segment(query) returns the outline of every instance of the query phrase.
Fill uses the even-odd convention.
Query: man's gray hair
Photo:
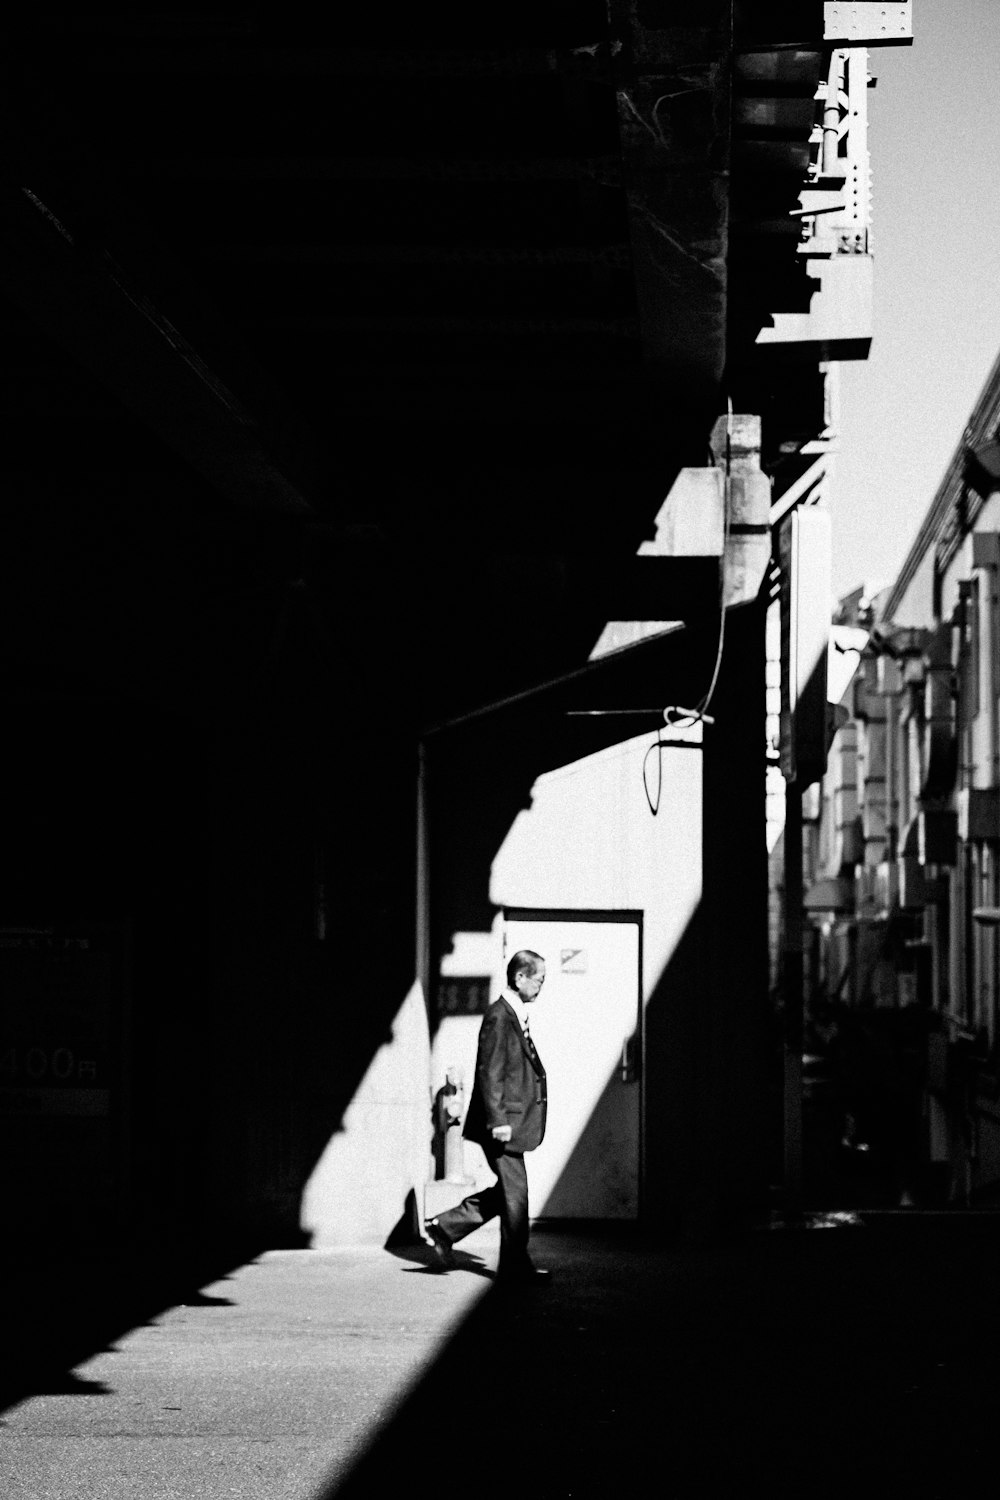
[[[513,986],[516,975],[520,972],[525,972],[532,976],[536,973],[540,965],[544,964],[544,957],[531,950],[520,950],[512,956],[507,965],[506,974],[508,986]]]

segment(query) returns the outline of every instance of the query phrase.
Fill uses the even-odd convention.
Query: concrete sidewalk
[[[0,1492],[9,1500],[148,1499],[320,1500],[390,1493],[552,1497],[608,1496],[624,1488],[638,1496],[881,1495],[887,1488],[949,1500],[980,1493],[983,1462],[992,1464],[1000,1387],[998,1369],[1000,1234],[993,1219],[877,1214],[855,1227],[755,1232],[711,1248],[659,1244],[634,1233],[536,1231],[536,1257],[559,1272],[549,1287],[502,1293],[488,1276],[497,1248],[491,1228],[462,1243],[461,1269],[444,1275],[428,1270],[417,1252],[272,1250],[76,1364],[61,1386],[8,1408],[0,1438]]]
[[[47,1383],[54,1388],[11,1407],[0,1417],[0,1494],[7,1500],[119,1500],[174,1500],[231,1496],[246,1500],[301,1500],[334,1482],[393,1412],[394,1406],[448,1342],[455,1328],[491,1284],[474,1270],[479,1257],[467,1255],[463,1274],[439,1275],[420,1249],[403,1258],[378,1248],[363,1247],[330,1251],[272,1250],[130,1332],[109,1348]],[[484,1271],[495,1255],[494,1233],[487,1228],[474,1237]]]

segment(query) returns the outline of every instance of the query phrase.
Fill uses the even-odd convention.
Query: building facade
[[[1000,366],[994,366],[897,580],[859,613],[859,596],[844,601],[843,622],[863,625],[868,636],[842,705],[848,719],[834,740],[828,773],[815,802],[810,853],[814,882],[806,903],[812,906],[816,944],[813,989],[821,1005],[833,999],[883,1034],[883,1052],[869,1050],[870,1092],[893,1163],[882,1191],[903,1201],[993,1205],[1000,1180],[1000,1113],[997,1108],[998,905],[997,738],[998,693],[997,568],[1000,509],[996,441],[1000,410]]]

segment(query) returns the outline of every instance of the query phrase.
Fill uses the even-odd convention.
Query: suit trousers
[[[437,1216],[437,1224],[453,1243],[499,1215],[501,1227],[499,1268],[506,1273],[529,1264],[528,1247],[529,1228],[527,1175],[523,1155],[505,1151],[495,1152],[486,1147],[486,1155],[490,1166],[497,1176],[496,1183],[471,1195],[456,1207]]]

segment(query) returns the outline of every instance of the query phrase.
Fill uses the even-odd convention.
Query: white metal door
[[[531,1012],[531,1026],[548,1078],[548,1122],[544,1143],[528,1157],[532,1216],[553,1218],[634,1219],[638,1211],[640,1142],[639,1034],[639,920],[589,920],[574,916],[519,914],[505,923],[504,961],[521,948],[533,949],[546,959],[546,983]]]

